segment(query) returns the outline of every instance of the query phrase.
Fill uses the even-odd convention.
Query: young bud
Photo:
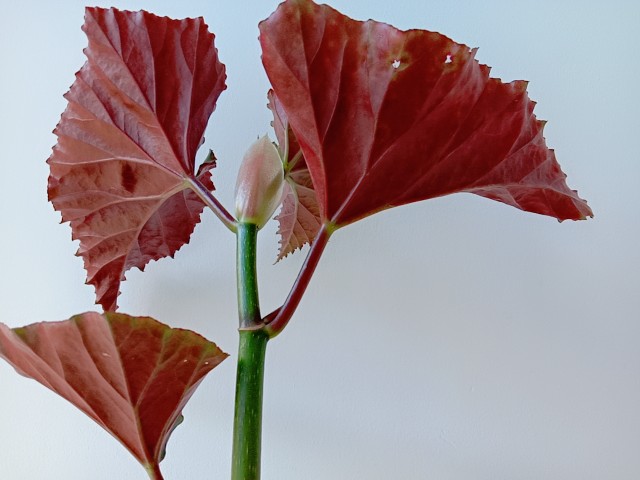
[[[241,222],[256,224],[260,228],[268,221],[281,201],[284,185],[284,173],[282,161],[276,148],[269,139],[267,134],[254,143],[245,154],[238,173],[236,188],[236,218]]]

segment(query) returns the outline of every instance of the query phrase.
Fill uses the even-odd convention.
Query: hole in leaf
[[[400,65],[400,60],[396,59],[395,59],[392,64],[392,66],[394,69],[398,69]]]
[[[452,58],[450,54],[447,54],[446,58],[444,62],[445,64],[452,63]]]

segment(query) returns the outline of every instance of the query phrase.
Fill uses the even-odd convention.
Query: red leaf
[[[205,375],[227,357],[217,346],[191,331],[170,328],[150,318],[142,317],[138,318],[116,313],[84,313],[66,321],[38,323],[12,330],[0,322],[0,356],[6,360],[21,374],[39,382],[71,402],[114,436],[147,468],[153,470],[161,460],[169,436],[179,420],[181,411]]]
[[[286,149],[287,153],[285,168],[285,188],[281,211],[275,218],[279,223],[278,233],[281,237],[280,242],[280,249],[277,260],[280,260],[306,244],[312,243],[322,223],[318,201],[307,165],[294,133],[289,126],[286,114],[274,92],[270,90],[268,94],[269,102],[268,106],[273,112],[274,120],[272,124],[282,152]]]
[[[186,180],[195,177],[195,155],[203,140],[203,133],[218,96],[225,88],[225,68],[218,60],[213,35],[209,33],[203,19],[172,20],[145,12],[124,12],[113,9],[87,8],[83,28],[90,42],[85,51],[88,60],[76,76],[76,80],[65,97],[69,103],[55,131],[58,141],[50,158],[49,198],[64,220],[70,222],[74,239],[81,240],[78,254],[83,257],[88,276],[87,282],[95,285],[97,300],[106,310],[114,310],[124,272],[133,267],[143,268],[149,261],[172,255],[189,239],[205,204],[189,189]],[[198,171],[198,180],[212,190],[209,170],[215,165],[211,161]]]
[[[532,114],[534,103],[527,98],[525,81],[506,83],[489,77],[489,68],[474,60],[475,51],[440,34],[421,30],[401,31],[384,23],[355,21],[324,5],[319,6],[309,0],[287,0],[260,26],[263,63],[274,90],[302,149],[320,202],[323,220],[339,227],[386,208],[457,192],[471,192],[529,211],[564,219],[582,219],[592,214],[587,204],[569,189],[553,152],[546,147],[542,132],[544,124]]]

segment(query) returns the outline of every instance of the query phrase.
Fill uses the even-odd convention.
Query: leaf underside
[[[162,459],[169,436],[181,418],[181,411],[205,375],[227,357],[217,346],[192,331],[171,328],[149,317],[133,317],[116,313],[86,313],[61,322],[43,322],[12,330],[0,322],[0,356],[10,363],[20,374],[37,381],[71,402],[115,437],[146,467],[156,466]]]
[[[339,227],[387,208],[458,192],[471,192],[524,210],[554,217],[558,219],[582,219],[593,214],[585,201],[566,185],[565,176],[543,137],[543,123],[533,115],[534,103],[527,97],[525,81],[507,83],[489,77],[489,68],[475,61],[475,51],[440,34],[422,30],[401,31],[385,23],[355,21],[324,5],[317,5],[309,0],[287,0],[259,27],[263,63],[274,91],[301,148],[319,201],[322,219]]]
[[[288,158],[285,159],[285,187],[281,210],[275,218],[279,222],[280,248],[277,259],[278,261],[307,244],[312,243],[321,225],[320,209],[309,171],[294,133],[289,126],[286,115],[273,91],[269,90],[268,95],[269,102],[268,106],[275,118],[272,123],[282,154],[287,146]]]
[[[78,255],[82,256],[87,274],[87,282],[95,286],[97,301],[106,310],[115,310],[121,282],[126,271],[134,266],[143,269],[149,261],[172,255],[189,240],[205,204],[188,187],[185,180],[195,177],[209,190],[213,189],[210,170],[216,162],[208,162],[195,173],[195,155],[203,140],[203,133],[218,97],[225,88],[225,68],[218,60],[213,37],[202,19],[174,20],[144,12],[124,12],[113,9],[87,8],[83,28],[90,42],[84,52],[88,58],[65,97],[69,103],[55,131],[58,141],[48,162],[50,166],[48,193],[54,208],[62,213],[62,220],[71,224],[73,238],[80,241]]]

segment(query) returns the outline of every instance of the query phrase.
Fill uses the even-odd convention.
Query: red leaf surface
[[[161,460],[170,434],[180,419],[181,411],[205,375],[227,357],[217,346],[191,331],[171,328],[147,317],[138,318],[116,313],[84,313],[66,321],[38,323],[12,330],[0,322],[0,356],[6,360],[22,375],[34,379],[71,402],[114,436],[148,469],[153,471]]]
[[[65,222],[70,222],[74,239],[81,241],[78,255],[82,256],[88,276],[87,283],[95,285],[97,301],[106,310],[115,310],[119,287],[126,271],[134,266],[143,269],[149,261],[173,255],[190,237],[205,205],[188,186],[187,180],[195,177],[195,155],[203,140],[203,133],[218,97],[225,88],[225,68],[218,60],[213,37],[202,19],[174,20],[144,12],[124,12],[113,9],[87,8],[83,28],[90,42],[85,50],[87,61],[78,73],[70,90],[65,96],[69,103],[55,131],[58,141],[50,158],[49,198]],[[209,171],[216,163],[205,162],[196,177],[209,190],[213,189]]]
[[[287,155],[285,169],[285,187],[281,211],[275,218],[279,222],[280,248],[277,260],[280,260],[306,244],[312,243],[321,225],[320,208],[307,165],[294,133],[289,126],[286,114],[274,92],[270,90],[268,94],[269,102],[268,106],[274,116],[273,125],[282,155],[286,149]]]
[[[263,63],[270,81],[301,147],[319,200],[323,220],[339,227],[386,208],[458,192],[471,192],[528,211],[563,219],[582,219],[592,214],[587,204],[568,188],[553,151],[546,147],[542,132],[544,123],[536,119],[523,81],[504,83],[489,76],[489,68],[473,59],[476,52],[437,33],[421,30],[401,31],[385,23],[355,21],[324,5],[317,5],[309,0],[286,0],[260,27]]]

